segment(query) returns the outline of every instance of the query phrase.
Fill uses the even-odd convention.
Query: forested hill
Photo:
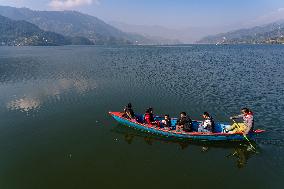
[[[44,31],[35,25],[25,21],[15,21],[8,18],[0,15],[0,45],[19,46],[36,46],[65,45],[89,45],[94,43],[85,38],[77,37],[66,37],[57,33]]]
[[[87,38],[96,44],[133,44],[138,43],[143,44],[156,43],[142,36],[138,35],[125,33],[114,27],[93,16],[87,15],[79,12],[73,11],[36,11],[26,8],[17,8],[5,6],[0,6],[0,14],[11,19],[16,20],[24,20],[31,23],[37,25],[41,29],[45,31],[50,31],[58,33],[62,35],[74,37],[78,37],[78,36]]]
[[[225,33],[218,34],[216,35],[208,36],[200,40],[198,43],[215,44],[269,44],[283,44],[284,42],[284,20],[282,21],[276,22],[262,26],[252,27],[253,28],[242,29]]]

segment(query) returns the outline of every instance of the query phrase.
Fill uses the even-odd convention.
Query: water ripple
[[[112,104],[113,108],[121,106],[128,101],[132,101],[142,112],[148,106],[154,106],[157,113],[166,113],[177,114],[181,111],[187,111],[194,119],[200,119],[200,114],[204,111],[210,111],[218,121],[229,121],[228,117],[239,112],[240,107],[249,106],[255,113],[257,127],[266,129],[283,137],[283,124],[284,116],[283,112],[284,108],[284,63],[284,48],[280,46],[221,46],[193,45],[191,46],[181,46],[161,47],[155,46],[91,47],[71,48],[67,47],[51,48],[17,49],[11,54],[9,49],[1,49],[5,52],[0,57],[0,85],[2,93],[0,100],[8,107],[23,107],[14,102],[30,104],[35,104],[26,99],[35,99],[40,102],[40,109],[45,104],[71,103],[80,104],[80,100],[87,94],[91,95],[89,99],[85,98],[86,102],[91,101],[99,96],[101,104]]]

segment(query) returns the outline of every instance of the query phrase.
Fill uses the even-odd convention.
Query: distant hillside
[[[113,26],[114,26],[124,32],[133,33],[135,33],[143,36],[147,38],[147,39],[151,39],[157,43],[162,44],[180,44],[183,42],[181,42],[177,39],[179,36],[179,34],[177,30],[173,30],[160,26],[156,26],[138,25],[134,25],[128,24],[121,22],[111,21],[113,22],[108,22]]]
[[[96,44],[118,44],[149,43],[154,42],[142,36],[129,34],[123,32],[95,17],[74,11],[34,11],[27,8],[16,8],[4,6],[0,6],[0,14],[14,20],[23,20],[27,21],[36,25],[40,28],[46,31],[50,31],[58,33],[63,35],[75,37],[85,37],[91,40]]]
[[[187,26],[187,28],[185,24],[183,28],[169,28],[164,26],[154,25],[148,25],[132,24],[122,23],[124,22],[111,21],[110,24],[125,32],[134,33],[140,34],[161,44],[190,44],[194,43],[204,37],[213,34],[219,33],[223,31],[224,31],[224,28],[217,26],[211,27],[213,26]]]
[[[52,32],[47,32],[42,30],[35,25],[25,21],[15,21],[8,18],[0,15],[0,45],[21,46],[36,45],[40,46],[61,45],[88,45],[93,43],[87,39],[83,38],[75,37],[77,38],[68,37]]]
[[[281,21],[273,23],[262,26],[259,26],[251,28],[243,29],[238,30],[219,34],[205,37],[199,41],[197,42],[199,43],[216,44],[223,44],[221,43],[230,44],[262,44],[267,43],[269,44],[274,43],[278,44],[280,43],[284,43],[284,21]]]

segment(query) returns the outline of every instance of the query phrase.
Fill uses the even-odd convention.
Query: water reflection
[[[184,150],[191,146],[199,146],[202,153],[206,153],[214,149],[220,148],[225,149],[229,149],[231,152],[223,157],[226,159],[229,159],[234,160],[236,168],[243,168],[247,165],[248,161],[252,156],[257,154],[257,152],[251,149],[249,144],[245,142],[228,142],[216,141],[212,142],[208,141],[209,142],[199,141],[188,141],[171,139],[164,137],[162,137],[141,132],[131,128],[118,124],[117,126],[113,127],[112,131],[123,135],[125,140],[128,144],[132,144],[136,137],[138,139],[142,137],[146,144],[151,146],[156,142],[167,144],[168,143],[172,144],[176,144],[178,145],[180,150]],[[253,144],[254,146],[257,144]]]
[[[13,100],[7,103],[7,108],[10,110],[19,110],[23,112],[28,112],[28,111],[40,108],[40,105],[41,103],[39,99],[33,98],[24,97],[22,98]]]
[[[124,136],[125,141],[129,144],[131,144],[133,142],[134,136],[135,135],[131,134],[126,133]]]
[[[97,87],[97,83],[93,80],[92,79],[78,78],[69,79],[65,78],[62,78],[55,81],[55,84],[51,86],[47,86],[47,88],[52,89],[50,90],[56,91],[55,95],[63,93],[65,91],[72,90],[72,89],[74,90],[81,95],[86,93],[91,90],[95,89]]]
[[[147,144],[151,146],[152,146],[154,142],[154,138],[150,137],[144,137],[144,140],[146,143]]]
[[[34,110],[39,110],[44,103],[52,104],[53,103],[58,103],[58,101],[66,101],[70,102],[69,98],[71,98],[73,101],[92,90],[93,90],[97,87],[97,83],[93,80],[78,77],[76,78],[63,78],[51,80],[47,80],[31,81],[27,83],[21,83],[16,92],[14,99],[6,101],[6,108],[9,110],[19,110],[22,112],[28,112]],[[63,95],[67,93],[73,93],[73,95]],[[14,85],[11,86],[14,87]]]
[[[236,167],[239,168],[244,168],[247,163],[248,163],[248,159],[253,155],[257,153],[251,150],[250,149],[248,145],[244,145],[237,148],[234,148],[233,152],[228,155],[227,158],[234,158],[236,163]]]

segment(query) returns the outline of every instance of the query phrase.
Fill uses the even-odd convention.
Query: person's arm
[[[179,126],[181,121],[180,119],[177,119],[176,125]]]
[[[125,114],[127,110],[127,107],[125,106],[123,111],[124,111]]]
[[[129,118],[132,119],[133,119],[133,118],[130,112],[128,110],[126,113]]]
[[[148,124],[150,123],[149,115],[145,115],[144,118],[144,122]]]
[[[167,123],[167,126],[169,127],[173,126],[171,124],[171,119],[169,119]]]
[[[239,114],[241,115],[238,115],[230,117],[230,119],[238,119],[243,117],[243,114]]]
[[[182,118],[179,123],[180,126],[184,126],[186,123],[186,119]]]

